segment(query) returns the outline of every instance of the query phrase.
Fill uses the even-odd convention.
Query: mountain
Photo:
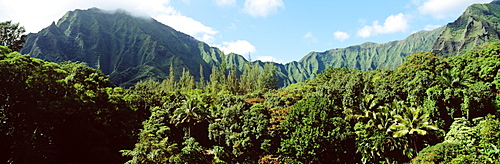
[[[391,69],[395,68],[402,63],[405,57],[416,52],[423,52],[430,51],[436,39],[443,30],[444,26],[431,31],[420,31],[413,34],[402,40],[394,41],[387,43],[380,44],[369,42],[359,45],[342,48],[333,49],[322,52],[311,52],[304,57],[300,61],[296,61],[285,64],[276,64],[278,71],[279,82],[285,86],[294,83],[304,81],[313,77],[318,73],[330,66],[335,67],[349,67],[360,70]]]
[[[235,68],[241,73],[248,61],[240,55],[234,54],[228,54],[224,59],[222,51],[150,18],[135,17],[123,10],[111,11],[105,11],[95,8],[90,9],[70,11],[55,23],[37,33],[29,34],[21,53],[46,60],[60,63],[66,61],[82,61],[110,76],[112,83],[120,86],[129,87],[139,81],[147,78],[164,79],[168,76],[170,64],[175,67],[177,78],[183,70],[188,70],[197,80],[200,76],[200,66],[203,67],[203,76],[208,78],[213,66],[220,66],[225,58],[226,65]],[[412,34],[403,40],[396,41],[380,44],[370,42],[345,48],[332,49],[322,52],[311,52],[300,60],[284,64],[274,63],[277,68],[278,86],[283,86],[313,78],[315,74],[331,66],[336,67],[349,67],[361,70],[388,69],[395,68],[402,63],[406,56],[418,52],[433,51],[442,56],[451,56],[458,55],[473,48],[482,46],[494,41],[498,41],[500,37],[498,28],[500,17],[500,1],[494,1],[489,4],[476,4],[471,6],[455,21],[444,26],[431,31],[420,31]],[[252,61],[253,64],[263,67],[264,63],[260,61]]]
[[[423,52],[431,50],[434,43],[439,34],[443,31],[444,27],[441,27],[431,31],[420,31],[410,35],[406,39],[379,44],[369,42],[359,45],[348,47],[347,48],[333,49],[323,52],[311,52],[299,61],[305,67],[314,72],[322,70],[329,66],[338,67],[344,67],[346,66],[363,70],[374,70],[378,68],[385,69],[390,69],[395,68],[402,63],[405,57],[416,52]]]
[[[476,4],[469,6],[457,20],[446,25],[446,27],[443,32],[436,41],[432,49],[438,55],[446,57],[460,55],[470,50],[480,48],[485,46],[489,43],[500,40],[500,1],[496,0],[488,4]]]
[[[123,10],[111,11],[105,11],[95,8],[90,9],[70,11],[55,23],[37,33],[29,34],[21,53],[53,62],[76,61],[86,62],[90,66],[101,70],[108,75],[114,84],[127,87],[133,85],[138,81],[151,77],[157,79],[164,79],[169,75],[169,66],[173,64],[177,77],[184,68],[197,78],[200,77],[200,66],[204,68],[203,76],[208,77],[213,66],[219,66],[222,62],[222,53],[219,49],[197,40],[168,26],[162,24],[151,18],[145,18],[135,17]],[[278,80],[278,86],[284,86],[309,79],[329,66],[340,67],[346,66],[363,70],[372,70],[378,68],[394,68],[400,64],[407,55],[417,52],[429,51],[436,38],[443,29],[439,28],[432,31],[421,31],[411,35],[404,40],[391,42],[383,44],[367,43],[340,49],[334,49],[323,52],[311,52],[299,61],[282,64],[276,63]],[[234,66],[240,73],[248,61],[240,55],[234,54],[227,54],[226,61],[228,66]],[[256,60],[254,64],[263,67],[264,63]]]
[[[205,68],[203,73],[208,77],[212,66],[221,64],[221,51],[188,35],[182,33],[151,18],[144,18],[134,17],[125,11],[119,10],[112,12],[92,8],[87,10],[78,10],[67,12],[57,23],[53,23],[48,27],[37,33],[29,34],[21,53],[53,62],[74,61],[82,61],[110,76],[111,81],[115,84],[123,86],[130,86],[140,80],[150,77],[161,79],[168,76],[170,65],[173,65],[178,74],[184,69],[188,70],[194,75],[199,75],[200,66]]]

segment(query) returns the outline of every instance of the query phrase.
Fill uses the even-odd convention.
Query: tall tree
[[[209,87],[211,92],[214,93],[218,92],[220,89],[220,81],[222,81],[221,79],[220,72],[217,66],[212,66],[212,71],[209,78],[210,78],[209,85],[210,83]]]
[[[397,114],[393,116],[395,122],[389,127],[388,131],[393,131],[392,136],[396,138],[407,136],[409,140],[409,144],[413,143],[413,148],[409,145],[405,146],[409,150],[413,149],[413,152],[407,155],[411,158],[423,147],[424,143],[420,140],[419,136],[427,135],[429,130],[435,130],[433,131],[441,130],[437,126],[433,125],[428,113],[424,113],[420,107],[410,107],[405,104],[401,100],[394,105],[397,105],[397,109],[394,110],[399,110],[402,114]]]
[[[276,89],[277,87],[277,83],[278,79],[276,75],[276,71],[277,67],[271,62],[269,62],[264,65],[263,72],[262,77],[263,75],[263,82],[264,86],[263,87],[267,89]]]
[[[206,84],[205,81],[205,77],[203,67],[200,63],[200,70],[199,68],[200,76],[197,88],[201,89],[205,89],[204,88]]]
[[[176,126],[182,125],[186,130],[185,135],[187,138],[191,137],[191,127],[203,121],[207,115],[199,105],[198,106],[199,101],[196,99],[190,99],[188,100],[183,100],[183,105],[175,110],[171,119],[170,122]]]
[[[236,74],[237,72],[235,68],[234,67],[230,69],[225,82],[226,82],[226,84],[227,90],[228,90],[234,94],[236,94],[240,93],[240,87],[241,89],[240,83]]]
[[[2,46],[6,46],[13,50],[14,51],[18,51],[22,48],[24,43],[25,43],[25,40],[24,40],[27,35],[24,34],[26,31],[23,26],[19,26],[19,23],[14,23],[13,25],[12,21],[7,21],[5,22],[1,22],[0,25],[0,45]]]
[[[194,77],[190,74],[189,70],[187,70],[183,69],[182,75],[180,79],[178,84],[179,88],[190,90],[195,88],[195,86]]]
[[[163,80],[162,84],[161,86],[163,90],[168,91],[175,91],[176,88],[177,90],[177,84],[175,80],[176,80],[175,73],[175,71],[173,67],[173,64],[171,64],[169,70],[169,75],[168,79]]]

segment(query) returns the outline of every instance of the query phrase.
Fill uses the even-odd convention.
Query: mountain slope
[[[197,40],[190,36],[175,30],[152,19],[134,17],[124,11],[119,10],[112,13],[93,8],[88,10],[80,10],[70,11],[57,22],[35,34],[29,34],[25,46],[20,52],[35,57],[54,62],[73,61],[82,61],[87,63],[92,67],[102,70],[105,74],[110,75],[111,81],[115,84],[123,86],[130,86],[140,80],[150,77],[161,79],[167,76],[171,63],[178,73],[186,68],[194,75],[199,75],[199,69],[200,65],[205,68],[204,74],[208,75],[212,66],[220,64],[222,51]]]
[[[492,3],[486,4],[476,4],[469,6],[457,20],[451,23],[447,24],[445,29],[439,37],[432,48],[435,53],[441,56],[447,57],[459,55],[463,54],[468,51],[477,48],[483,47],[490,43],[500,40],[500,1],[493,1]]]
[[[395,68],[402,63],[405,57],[416,52],[421,52],[430,51],[436,39],[445,27],[441,27],[431,31],[419,31],[407,37],[406,39],[380,44],[368,42],[360,45],[352,46],[345,48],[333,49],[323,52],[311,52],[303,58],[297,63],[289,63],[291,67],[301,70],[296,73],[307,74],[308,76],[295,77],[294,81],[302,81],[310,77],[316,72],[322,71],[330,66],[337,67],[349,67],[362,70],[374,70],[378,68],[383,69],[391,69]],[[291,76],[295,76],[295,73],[291,73]]]

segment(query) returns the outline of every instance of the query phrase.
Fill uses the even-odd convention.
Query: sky
[[[493,0],[342,0],[314,0],[310,1],[296,0],[153,0],[24,0],[1,0],[0,5],[0,22],[11,20],[24,26],[28,32],[38,32],[60,18],[68,11],[95,7],[106,10],[124,9],[136,16],[151,17],[179,31],[183,32],[222,50],[227,54],[233,52],[241,55],[251,60],[272,61],[282,63],[300,60],[304,56],[313,51],[322,52],[330,49],[343,48],[368,42],[383,43],[403,39],[415,32],[422,30],[431,30],[456,20],[469,5],[476,3],[488,3]]]

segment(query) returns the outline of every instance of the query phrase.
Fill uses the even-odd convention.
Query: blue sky
[[[347,1],[327,0],[323,1],[275,0],[75,0],[71,1],[61,0],[18,0],[0,2],[0,21],[12,20],[21,23],[30,32],[36,32],[56,21],[66,12],[70,10],[96,7],[108,10],[114,10],[120,8],[131,12],[135,15],[152,17],[163,23],[192,36],[209,44],[220,48],[226,53],[235,52],[247,57],[250,52],[253,60],[262,60],[280,62],[287,62],[299,60],[311,51],[323,51],[335,48],[342,48],[367,42],[383,43],[403,39],[414,32],[422,30],[430,30],[453,21],[470,5],[476,3],[488,3],[492,0],[357,0]],[[23,6],[24,10],[20,10],[18,6]]]

